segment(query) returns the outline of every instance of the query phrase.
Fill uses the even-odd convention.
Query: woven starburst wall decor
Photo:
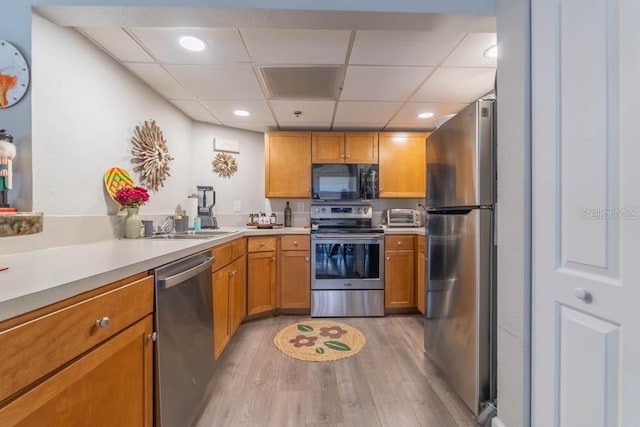
[[[218,153],[212,162],[213,166],[213,171],[223,178],[227,178],[233,175],[238,169],[237,163],[235,158],[229,154],[225,153]]]
[[[154,191],[158,191],[159,187],[163,187],[166,177],[170,175],[169,171],[170,169],[169,162],[174,158],[169,154],[166,141],[164,138],[163,133],[154,120],[146,121],[142,126],[136,126],[132,140],[133,147],[131,151],[134,157],[131,162],[135,164],[134,171],[141,173],[141,177],[140,181],[143,186]]]

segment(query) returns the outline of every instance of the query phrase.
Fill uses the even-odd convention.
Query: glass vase
[[[125,238],[139,238],[141,229],[141,221],[138,215],[139,209],[138,207],[127,207],[127,215],[124,222],[125,224]]]

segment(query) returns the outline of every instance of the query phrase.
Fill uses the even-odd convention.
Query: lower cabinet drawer
[[[2,360],[0,364],[0,402],[110,337],[153,312],[154,276],[149,276],[19,325],[13,328],[0,332],[0,349],[2,349]]]
[[[285,251],[290,250],[310,250],[310,236],[306,235],[285,235],[281,237],[281,250]]]
[[[276,237],[272,236],[267,236],[263,237],[248,237],[248,252],[255,252],[274,251],[276,248]]]

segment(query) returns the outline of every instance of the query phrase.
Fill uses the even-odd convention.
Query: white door
[[[532,118],[533,163],[532,167],[533,209],[532,406],[532,426],[539,427],[640,426],[640,2],[636,0],[532,0]]]

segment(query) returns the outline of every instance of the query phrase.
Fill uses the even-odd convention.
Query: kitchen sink
[[[198,231],[192,231],[176,233],[168,234],[158,234],[151,237],[151,239],[164,240],[190,240],[207,239],[218,236],[227,235],[233,232],[228,231],[216,230],[200,230]]]
[[[211,235],[181,234],[167,234],[163,235],[155,235],[151,237],[151,239],[162,240],[188,240],[207,239],[212,237]]]

